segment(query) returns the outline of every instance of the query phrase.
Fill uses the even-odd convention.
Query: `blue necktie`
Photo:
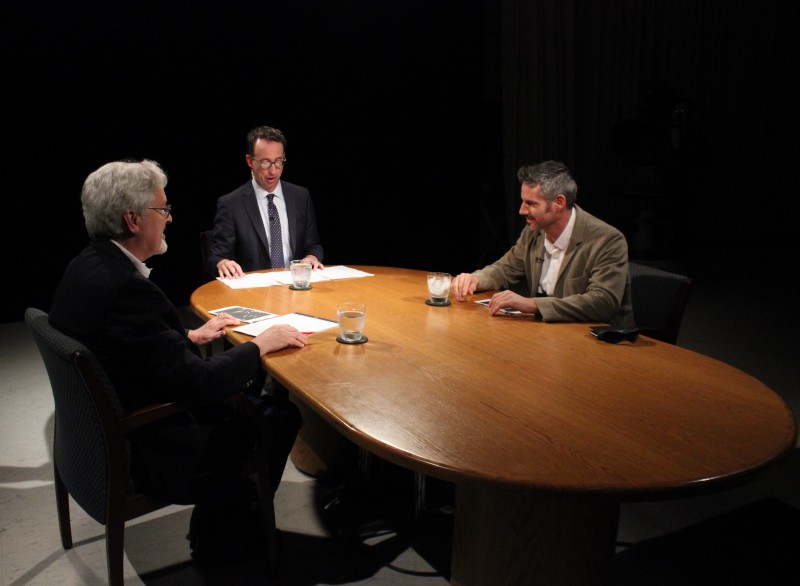
[[[279,215],[276,207],[273,201],[274,195],[271,193],[267,195],[268,201],[268,215],[270,230],[270,256],[272,268],[285,267],[282,244],[282,235]]]

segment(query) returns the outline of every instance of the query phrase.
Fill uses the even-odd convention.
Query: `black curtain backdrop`
[[[168,231],[169,253],[149,261],[153,277],[178,305],[187,303],[192,290],[201,284],[199,232],[212,226],[216,198],[248,180],[243,138],[252,125],[267,124],[281,128],[289,138],[284,179],[310,187],[316,205],[328,264],[373,264],[458,272],[472,270],[496,259],[519,234],[517,167],[550,157],[569,163],[580,185],[579,204],[624,229],[637,258],[683,263],[692,273],[736,263],[740,248],[754,250],[766,240],[770,267],[795,251],[780,248],[794,230],[793,163],[799,150],[794,84],[799,65],[796,38],[800,3],[787,1],[527,0],[342,0],[122,2],[76,2],[4,3],[0,10],[4,214],[2,246],[6,268],[2,321],[18,321],[29,304],[46,309],[66,264],[87,242],[78,200],[85,175],[111,159],[148,157],[161,163],[170,177],[167,194],[176,211]]]
[[[578,204],[622,229],[628,238],[633,258],[680,267],[694,276],[727,274],[735,286],[751,287],[757,293],[765,271],[785,271],[787,260],[797,267],[795,162],[799,154],[796,82],[800,68],[797,33],[800,22],[800,3],[781,0],[650,0],[547,1],[502,0],[501,41],[506,195],[516,188],[515,171],[522,162],[559,158],[569,164],[579,184]],[[522,224],[516,220],[519,199],[508,199],[506,209],[508,238],[516,237]]]
[[[109,160],[146,157],[158,161],[170,176],[166,194],[174,207],[173,222],[167,230],[168,254],[147,261],[154,269],[151,276],[177,304],[186,304],[192,291],[201,283],[199,232],[212,226],[216,199],[250,179],[245,162],[245,135],[251,127],[265,123],[282,129],[289,140],[284,179],[309,187],[315,202],[327,264],[374,264],[456,272],[471,269],[478,261],[479,154],[500,152],[500,121],[487,120],[483,95],[483,4],[479,1],[437,2],[397,0],[331,2],[327,0],[192,2],[109,1],[3,5],[0,24],[6,105],[3,109],[6,222],[2,245],[14,273],[9,302],[4,304],[3,320],[19,320],[28,304],[48,309],[53,292],[68,261],[87,243],[78,197],[86,175]]]

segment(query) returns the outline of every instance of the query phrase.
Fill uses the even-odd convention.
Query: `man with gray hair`
[[[564,164],[556,161],[547,161],[534,165],[522,166],[518,172],[522,202],[518,213],[526,219],[526,225],[514,246],[496,262],[472,273],[460,273],[453,281],[451,288],[453,296],[460,301],[479,290],[502,290],[492,296],[489,306],[491,316],[506,308],[534,315],[547,322],[602,322],[621,327],[634,327],[631,297],[627,242],[620,231],[588,213],[576,205],[577,185]],[[525,278],[529,297],[509,290]]]
[[[224,328],[240,324],[238,320],[222,313],[195,330],[186,331],[175,306],[149,277],[151,269],[144,264],[149,257],[166,252],[165,228],[172,222],[172,207],[166,200],[167,175],[154,160],[110,162],[90,174],[84,183],[80,200],[91,243],[70,262],[54,295],[49,320],[54,327],[87,345],[98,357],[117,391],[126,412],[152,403],[175,401],[191,409],[141,428],[131,443],[131,477],[138,491],[166,503],[195,504],[191,525],[192,554],[199,559],[230,559],[255,550],[259,528],[246,525],[260,516],[250,509],[257,500],[254,484],[241,476],[241,463],[251,460],[259,431],[253,419],[228,398],[241,390],[275,433],[268,457],[272,493],[276,491],[301,422],[297,408],[289,402],[260,395],[265,377],[261,362],[262,355],[289,347],[304,348],[308,337],[289,325],[276,325],[243,344],[209,358],[202,357],[198,347],[223,337]]]

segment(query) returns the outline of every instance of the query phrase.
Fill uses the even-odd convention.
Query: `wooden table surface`
[[[238,304],[279,314],[300,312],[335,320],[337,302],[362,300],[367,305],[366,345],[345,345],[336,342],[337,328],[313,334],[307,347],[265,355],[265,368],[351,441],[389,461],[457,484],[453,578],[453,584],[495,584],[526,580],[530,583],[566,583],[578,579],[600,584],[609,582],[619,501],[672,498],[746,481],[789,451],[796,439],[796,420],[785,402],[763,383],[724,362],[642,336],[636,343],[606,344],[589,335],[589,324],[550,324],[519,316],[490,317],[487,309],[471,301],[491,296],[486,292],[443,308],[426,305],[426,271],[357,265],[375,276],[313,283],[310,291],[293,291],[284,286],[235,290],[216,280],[200,287],[192,294],[191,305],[201,317],[216,308]],[[518,515],[548,526],[547,535],[503,537]],[[553,547],[590,560],[576,571],[571,563],[553,566]],[[583,546],[575,536],[587,522],[598,526]],[[530,552],[531,562],[519,567],[519,553]],[[245,342],[249,337],[229,332],[232,343]],[[546,540],[551,553],[546,561],[539,552]]]

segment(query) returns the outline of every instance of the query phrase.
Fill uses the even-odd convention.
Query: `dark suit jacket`
[[[268,241],[251,182],[249,181],[232,192],[218,198],[212,239],[209,252],[208,269],[211,278],[216,278],[218,274],[216,266],[221,259],[235,260],[245,272],[271,268]],[[285,181],[281,181],[288,216],[291,257],[298,259],[312,253],[322,262],[323,250],[318,231],[314,208],[308,189]]]
[[[85,344],[96,354],[117,390],[124,409],[129,410],[157,401],[178,401],[191,408],[218,402],[241,388],[261,371],[260,351],[255,344],[245,343],[205,360],[188,337],[177,310],[158,286],[138,272],[132,263],[113,242],[106,240],[92,241],[68,266],[54,296],[49,319],[54,327]],[[204,442],[194,416],[187,411],[141,429],[133,447],[133,475],[141,490],[156,497],[179,503],[190,503],[190,482],[204,448]]]

